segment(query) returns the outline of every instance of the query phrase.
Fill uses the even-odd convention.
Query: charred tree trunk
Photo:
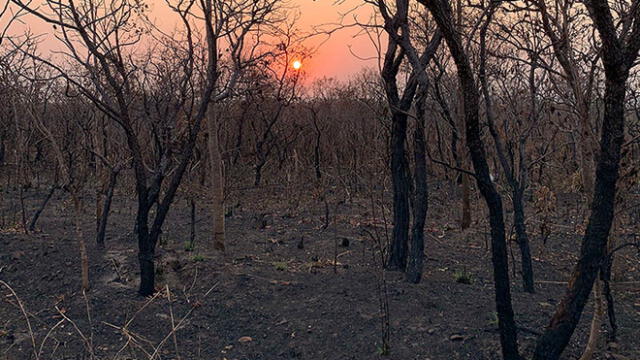
[[[257,162],[255,166],[254,185],[255,187],[259,187],[261,183],[262,175],[262,170],[267,161],[262,158],[263,157],[259,157]]]
[[[428,207],[428,194],[426,152],[425,127],[425,102],[426,90],[421,87],[420,92],[420,97],[417,102],[417,107],[416,126],[414,134],[414,156],[415,168],[414,173],[415,191],[415,195],[413,203],[413,223],[411,241],[406,274],[407,281],[414,283],[419,283],[421,279],[423,266],[424,254],[424,229]]]
[[[188,246],[189,249],[193,249],[195,244],[196,234],[196,204],[195,197],[194,195],[189,198],[190,212],[190,234]]]
[[[462,197],[462,214],[460,222],[461,229],[464,230],[468,229],[471,225],[472,218],[471,217],[471,186],[468,175],[462,174],[461,173]]]
[[[314,167],[316,179],[320,180],[322,176],[320,164],[321,160],[321,156],[320,152],[321,146],[321,132],[317,122],[316,116],[314,111],[313,122],[316,133],[314,152]]]
[[[20,184],[19,186],[20,192],[19,190],[19,195],[21,211],[21,222],[24,234],[29,234],[29,230],[27,224],[26,206],[25,203],[25,196],[24,192],[25,186],[24,184]]]
[[[105,241],[106,229],[108,222],[108,218],[110,213],[110,209],[115,189],[117,183],[118,171],[112,170],[109,176],[109,181],[106,189],[106,193],[104,197],[103,207],[100,213],[97,235],[96,236],[96,242],[99,248],[105,248]]]
[[[30,222],[28,227],[31,232],[35,231],[37,222],[40,216],[46,207],[48,203],[52,197],[54,193],[57,188],[57,186],[53,185],[47,194],[45,198],[38,209],[37,209],[32,218]]]
[[[385,18],[384,30],[390,35],[381,73],[388,102],[391,108],[392,120],[390,148],[391,146],[391,159],[390,163],[393,189],[393,217],[394,225],[389,253],[389,260],[387,265],[389,269],[406,270],[407,264],[410,217],[411,174],[405,149],[408,115],[414,102],[419,83],[423,92],[427,91],[428,81],[424,70],[433,57],[441,42],[442,36],[439,32],[432,38],[421,54],[417,53],[411,42],[408,18],[409,1],[396,1],[396,13],[393,17],[389,16],[386,8],[380,4],[380,12]],[[426,177],[424,125],[424,102],[418,109],[420,119],[416,125],[417,131],[414,155],[418,157],[416,164],[416,179],[419,195],[414,229],[416,233],[420,232],[414,243],[417,252],[423,245],[422,232],[426,214]],[[413,68],[401,98],[398,91],[397,75],[406,56]],[[414,263],[410,279],[420,275],[415,271],[421,271],[421,265]],[[422,261],[422,250],[412,261]],[[424,97],[421,95],[419,101],[425,102]]]
[[[452,11],[448,1],[440,0],[418,0],[429,9],[442,33],[457,67],[459,80],[462,91],[467,145],[475,171],[477,185],[489,209],[489,217],[491,229],[492,257],[496,303],[503,358],[507,360],[515,360],[520,359],[517,342],[517,333],[511,299],[508,265],[507,248],[503,215],[502,200],[491,179],[483,142],[480,134],[479,111],[479,95],[470,62],[452,18]]]
[[[218,251],[225,252],[225,217],[224,194],[224,169],[223,162],[219,147],[219,141],[216,123],[217,123],[215,116],[211,115],[208,120],[209,142],[209,149],[211,185],[212,214],[213,226],[213,234],[212,238],[213,242],[213,248]],[[257,187],[260,182],[261,168],[256,168],[256,176],[255,183]]]
[[[5,160],[6,148],[4,140],[4,138],[0,136],[0,167],[4,166],[5,164]]]
[[[526,221],[524,209],[524,191],[526,187],[527,170],[525,150],[526,146],[526,135],[519,134],[518,149],[520,164],[519,168],[520,172],[519,177],[515,171],[516,166],[513,151],[506,152],[503,138],[496,129],[496,116],[494,112],[493,102],[489,87],[486,71],[487,52],[486,45],[487,32],[499,3],[493,2],[488,9],[486,18],[480,30],[480,60],[478,76],[486,109],[486,117],[490,133],[493,139],[498,160],[512,191],[512,203],[514,211],[514,225],[517,241],[521,254],[523,288],[525,292],[534,293],[533,269],[528,237],[526,229]],[[532,67],[529,80],[531,84],[535,68]],[[532,100],[532,112],[535,112],[535,100]]]
[[[389,269],[398,270],[405,270],[407,262],[409,232],[410,214],[409,212],[410,180],[405,148],[407,125],[407,115],[399,112],[395,112],[392,119],[391,150],[391,171],[393,191],[393,225],[392,238],[387,265]]]
[[[144,201],[139,200],[138,211],[136,222],[138,245],[139,250],[138,255],[140,270],[140,282],[139,293],[143,296],[151,296],[155,291],[155,266],[154,262],[155,252],[155,244],[150,238],[148,224],[149,208],[145,197]]]
[[[522,189],[516,189],[513,193],[514,221],[515,233],[521,254],[522,268],[522,276],[523,288],[525,292],[531,293],[535,293],[533,270],[528,236],[526,228],[524,206],[524,196]]]
[[[96,214],[96,231],[99,235],[101,223],[103,216],[104,205],[106,194],[108,190],[108,180],[106,165],[99,159],[95,159],[96,192],[96,202],[95,206]],[[96,120],[96,127],[94,135],[95,149],[96,153],[102,158],[106,158],[106,143],[105,145],[106,137],[104,132],[105,130],[104,117],[98,116]],[[98,243],[100,245],[99,240]]]
[[[640,27],[636,28],[632,37],[636,42],[629,47],[618,38],[608,3],[603,0],[591,0],[584,2],[602,39],[603,48],[602,57],[606,75],[604,103],[605,108],[600,143],[600,154],[597,165],[593,200],[591,204],[591,212],[580,252],[580,257],[571,277],[566,294],[558,306],[546,330],[538,341],[534,355],[534,360],[557,360],[568,344],[582,314],[597,276],[606,257],[606,252],[609,235],[613,220],[622,146],[624,138],[624,122],[626,85],[631,65],[635,62],[640,44]]]
[[[459,222],[461,230],[467,230],[471,225],[472,220],[471,209],[471,186],[469,178],[466,174],[458,174],[456,181],[458,185],[460,185],[462,193],[461,204],[461,212]],[[452,131],[451,138],[451,151],[454,162],[458,168],[462,168],[464,158],[461,158],[460,153],[464,153],[463,146],[459,141],[458,131],[456,122],[452,119],[450,119],[451,131]]]
[[[84,240],[81,226],[82,208],[82,201],[77,193],[72,195],[74,206],[74,219],[76,236],[79,246],[80,257],[81,267],[81,276],[82,290],[88,290],[90,285],[89,278],[89,263],[87,249],[85,240]]]

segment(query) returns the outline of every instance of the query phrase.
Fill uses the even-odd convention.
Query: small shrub
[[[463,270],[459,270],[454,272],[454,278],[457,283],[465,284],[469,285],[472,284],[472,274],[471,274],[464,269]]]
[[[497,312],[490,312],[489,315],[488,324],[491,326],[498,326],[499,322],[498,316]]]
[[[277,271],[283,271],[287,270],[288,266],[286,262],[274,262],[273,265]]]
[[[378,346],[377,348],[377,352],[379,356],[388,356],[390,353],[390,349],[389,345],[385,343],[381,346]]]
[[[161,248],[165,248],[167,246],[168,242],[168,237],[164,236],[161,235],[159,238],[159,242],[158,240],[159,246]]]
[[[192,252],[194,249],[194,243],[190,241],[188,242],[186,242],[184,246],[184,250],[188,252]]]
[[[193,256],[192,259],[195,262],[201,262],[205,260],[205,257],[203,255],[197,254]]]

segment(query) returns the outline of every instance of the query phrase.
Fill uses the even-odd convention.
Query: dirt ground
[[[191,232],[188,201],[178,200],[167,219],[158,254],[158,294],[150,299],[137,296],[138,277],[137,246],[133,233],[134,196],[116,194],[104,251],[95,247],[93,199],[87,198],[82,230],[89,249],[91,288],[84,296],[80,290],[80,266],[71,208],[65,195],[58,194],[43,213],[36,234],[21,234],[16,193],[3,193],[0,241],[0,280],[9,284],[20,300],[20,304],[5,285],[0,285],[0,359],[90,359],[89,348],[97,359],[223,359],[232,360],[285,359],[434,359],[500,359],[487,231],[481,203],[475,202],[473,230],[459,231],[455,222],[458,203],[449,192],[433,186],[428,218],[424,280],[416,286],[406,283],[401,273],[386,272],[382,281],[374,237],[385,238],[385,222],[378,207],[374,215],[370,200],[365,196],[347,201],[338,189],[328,196],[326,205],[308,192],[272,187],[242,191],[230,200],[227,221],[228,255],[223,258],[207,250],[210,225],[206,201],[198,200],[195,249],[187,251],[185,244]],[[570,205],[559,209],[552,235],[543,247],[532,218],[530,226],[536,285],[535,295],[522,292],[519,273],[512,274],[512,291],[522,353],[530,357],[537,334],[543,330],[561,296],[580,247],[579,227],[574,226]],[[638,254],[630,250],[619,253],[613,289],[619,325],[619,342],[608,344],[601,338],[596,359],[640,359],[640,271]],[[593,311],[590,303],[563,359],[577,359],[584,347]],[[388,297],[390,332],[390,354],[381,356],[383,318],[379,302]],[[46,190],[29,191],[26,210],[30,215]],[[511,243],[513,256],[519,269],[516,243]],[[330,216],[327,228],[325,216],[328,207]],[[604,338],[608,327],[603,323]]]

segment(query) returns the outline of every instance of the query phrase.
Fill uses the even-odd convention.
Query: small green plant
[[[273,265],[277,271],[283,271],[287,270],[288,266],[286,262],[273,262]]]
[[[390,348],[388,344],[386,343],[385,342],[382,346],[378,346],[377,348],[377,352],[379,356],[388,356],[390,353]]]
[[[192,252],[194,249],[194,243],[190,241],[187,241],[184,246],[184,250],[188,252]]]
[[[466,271],[468,270],[464,269],[462,270],[458,270],[454,272],[454,278],[457,283],[466,284],[468,285],[473,283],[472,282],[473,278],[471,273],[470,273]]]
[[[495,312],[490,312],[489,315],[488,324],[491,326],[498,326],[499,322],[498,316],[497,312],[493,311]]]
[[[197,254],[193,256],[192,259],[195,262],[201,262],[205,260],[205,258],[204,256],[200,254]]]
[[[165,248],[167,246],[168,242],[168,237],[164,236],[161,235],[159,238],[159,245],[161,248]]]

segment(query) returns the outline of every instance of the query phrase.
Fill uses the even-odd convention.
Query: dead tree
[[[411,31],[411,24],[409,20],[409,2],[405,0],[396,0],[395,5],[396,13],[392,16],[389,12],[389,6],[383,1],[378,1],[378,9],[385,22],[384,28],[391,41],[400,47],[413,69],[407,87],[413,91],[415,99],[410,99],[410,103],[415,101],[415,121],[413,151],[415,168],[413,174],[414,181],[413,206],[413,225],[411,233],[411,247],[405,251],[406,245],[396,243],[397,238],[393,239],[390,256],[390,265],[395,256],[409,257],[406,268],[408,282],[418,283],[421,278],[424,253],[424,228],[428,206],[427,172],[426,157],[425,122],[427,115],[426,103],[429,86],[429,82],[426,71],[427,66],[434,56],[442,40],[442,34],[437,30],[420,54],[412,44]],[[393,142],[393,131],[392,134],[392,160],[399,144]],[[399,258],[399,265],[403,264],[404,259]],[[428,33],[426,25],[421,31]],[[403,152],[405,144],[401,144]],[[401,112],[401,108],[394,111]],[[390,94],[387,89],[388,99]],[[406,138],[406,126],[404,138]]]
[[[140,294],[147,296],[153,293],[155,288],[154,258],[156,245],[168,212],[191,158],[202,123],[209,109],[209,104],[228,96],[239,75],[240,67],[232,60],[232,68],[225,82],[221,81],[220,55],[218,49],[221,38],[228,34],[228,26],[242,28],[239,24],[234,24],[237,13],[226,5],[209,0],[183,2],[172,8],[180,18],[186,35],[186,48],[176,52],[184,57],[176,71],[181,75],[176,92],[179,94],[170,113],[176,123],[179,118],[184,119],[179,143],[163,147],[155,163],[157,168],[149,172],[143,153],[142,140],[133,126],[139,119],[130,105],[141,98],[133,83],[134,79],[131,72],[140,69],[127,52],[131,45],[138,42],[143,33],[135,30],[138,5],[124,1],[108,6],[92,2],[60,4],[52,1],[47,2],[45,7],[35,9],[20,0],[12,1],[28,12],[47,22],[58,26],[63,44],[67,47],[69,56],[90,74],[91,87],[87,86],[79,77],[61,66],[36,55],[32,56],[55,70],[83,95],[90,99],[97,107],[123,130],[132,160],[138,206],[136,220],[141,275]],[[192,27],[194,21],[202,21],[206,36],[205,62],[200,65],[195,57],[196,49]],[[244,26],[252,26],[263,21],[273,10],[272,5],[261,8],[244,8],[252,17],[248,20],[242,17]],[[246,31],[240,31],[240,38],[236,38],[230,52],[240,54]],[[202,66],[203,79],[196,81],[196,66]],[[216,4],[225,10],[225,17],[220,18]],[[194,15],[197,5],[201,8],[202,14]],[[82,51],[88,52],[89,58],[78,55]],[[157,209],[151,219],[151,210],[155,205]]]
[[[458,76],[463,97],[463,102],[467,145],[475,171],[475,176],[478,187],[489,209],[489,220],[491,228],[492,257],[497,310],[503,357],[507,360],[515,360],[520,358],[518,351],[516,327],[511,299],[503,209],[501,197],[496,188],[491,178],[483,141],[480,134],[479,111],[479,93],[469,57],[460,37],[459,29],[455,26],[449,1],[437,0],[419,0],[430,12],[443,35],[458,71]]]
[[[489,81],[487,73],[487,33],[499,3],[491,1],[485,11],[485,18],[480,29],[480,53],[478,77],[482,94],[484,100],[486,117],[490,133],[494,141],[495,150],[504,174],[511,189],[516,239],[520,249],[522,266],[522,279],[524,291],[534,293],[534,281],[533,268],[527,231],[524,207],[524,192],[527,186],[528,163],[526,153],[526,144],[537,118],[536,113],[535,74],[536,66],[532,64],[529,74],[529,83],[532,100],[532,107],[530,111],[532,123],[518,136],[517,142],[518,162],[515,161],[512,146],[507,150],[502,137],[498,132],[496,126],[496,116],[492,96],[489,89]],[[519,167],[516,169],[516,162]]]
[[[440,43],[440,35],[434,36],[429,44],[419,54],[411,44],[409,16],[409,1],[398,0],[391,6],[386,1],[376,1],[377,10],[384,21],[382,28],[388,36],[381,74],[391,117],[390,168],[393,190],[393,229],[387,264],[388,269],[406,271],[409,253],[410,203],[412,188],[412,177],[406,150],[408,122],[411,110],[414,105],[419,85],[421,91],[420,98],[424,98],[428,87],[424,70],[433,57]],[[413,233],[419,236],[413,240],[411,274],[407,276],[410,281],[418,282],[421,276],[422,266],[423,231],[427,205],[426,173],[426,160],[419,159],[416,171],[425,171],[416,177],[419,195],[415,215],[417,215]],[[419,67],[414,67],[401,94],[399,89],[398,78],[402,64],[408,58]],[[414,156],[424,156],[425,152],[424,144],[420,140],[424,138],[424,123],[415,125],[420,129],[418,142],[414,144]],[[425,120],[422,113],[418,122]]]
[[[577,134],[576,142],[577,156],[584,192],[588,198],[592,197],[594,182],[594,170],[597,136],[594,132],[595,127],[592,123],[592,104],[594,100],[594,83],[597,79],[598,71],[598,62],[597,45],[591,45],[592,35],[582,10],[576,8],[574,0],[565,0],[557,1],[548,6],[546,0],[531,0],[541,21],[531,23],[534,31],[541,30],[548,38],[554,55],[560,66],[560,72],[542,62],[540,66],[550,71],[564,80],[574,99],[567,99],[573,104],[572,111],[577,119],[577,125],[571,132]]]
[[[256,67],[250,78],[256,83],[248,89],[247,98],[251,99],[254,106],[252,110],[256,117],[249,123],[253,132],[254,146],[254,186],[259,187],[262,182],[264,170],[274,151],[287,142],[282,136],[278,136],[278,127],[286,115],[286,112],[299,97],[302,73],[292,67],[291,62],[295,58],[303,56],[296,47],[297,39],[292,35],[293,29],[291,25],[285,33],[282,41],[278,46],[280,53],[269,62],[267,66]]]
[[[73,203],[73,215],[76,239],[79,247],[81,268],[82,290],[88,290],[90,285],[89,272],[89,263],[86,242],[83,236],[81,223],[83,206],[82,193],[87,182],[89,162],[85,155],[84,146],[86,142],[82,132],[83,122],[91,122],[92,110],[86,108],[82,102],[72,105],[70,101],[62,96],[61,84],[57,81],[45,81],[41,80],[50,78],[47,73],[39,73],[42,69],[35,67],[30,70],[31,74],[21,74],[25,77],[33,79],[28,90],[24,95],[24,109],[34,126],[48,141],[54,157],[61,181],[60,188],[68,193]],[[45,202],[51,197],[53,191],[50,192]],[[37,217],[33,222],[34,228]],[[53,190],[58,186],[54,185]]]
[[[600,149],[596,171],[594,194],[585,236],[583,237],[579,260],[575,267],[565,295],[556,310],[546,330],[539,340],[535,349],[534,360],[557,360],[567,345],[577,325],[588,299],[597,276],[606,259],[608,238],[613,221],[622,147],[625,133],[625,103],[628,79],[632,68],[636,63],[640,49],[640,12],[630,10],[620,18],[622,30],[618,32],[615,18],[606,0],[588,0],[585,4],[602,43],[601,60],[604,67],[605,79],[604,111],[600,142]],[[636,9],[640,4],[638,0],[631,2],[629,9]]]

